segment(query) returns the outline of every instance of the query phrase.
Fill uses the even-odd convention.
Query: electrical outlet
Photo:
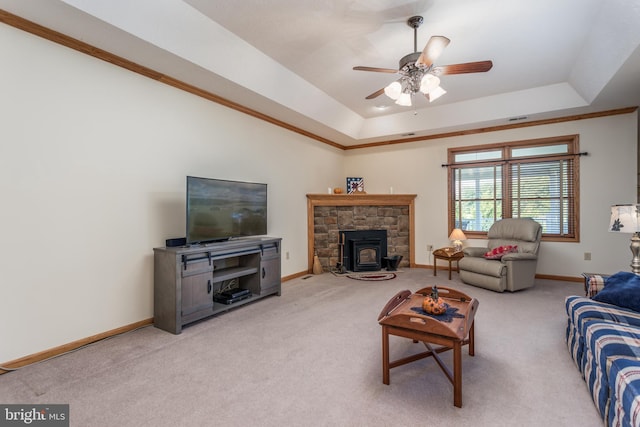
[[[285,254],[286,261],[287,260],[289,260],[290,256],[289,252],[287,251]]]
[[[584,255],[584,260],[589,261],[591,260],[591,252],[585,252]]]
[[[433,245],[429,244],[428,246],[427,244],[427,251],[431,252],[433,249]]]

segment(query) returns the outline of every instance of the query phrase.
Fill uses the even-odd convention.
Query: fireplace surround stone
[[[399,267],[415,266],[414,255],[414,203],[415,195],[330,195],[308,194],[308,240],[309,272],[312,268],[313,256],[317,254],[324,271],[331,271],[340,261],[340,249],[339,234],[341,230],[371,230],[378,229],[387,231],[387,256],[403,256]]]

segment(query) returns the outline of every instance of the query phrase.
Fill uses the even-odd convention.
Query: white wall
[[[0,123],[0,194],[2,201],[0,212],[0,270],[2,277],[0,304],[0,363],[8,361],[145,319],[153,317],[153,247],[164,246],[165,239],[185,235],[185,175],[267,182],[269,202],[269,235],[283,237],[283,252],[291,254],[282,264],[283,277],[307,270],[306,193],[326,192],[327,187],[341,185],[335,178],[341,176],[343,152],[312,140],[12,28],[0,24]]]
[[[581,133],[581,150],[593,153],[582,161],[582,242],[578,244],[543,244],[539,273],[577,276],[582,271],[611,271],[629,269],[628,236],[606,233],[610,204],[635,201],[637,118],[635,114],[511,131],[344,152],[9,27],[0,24],[0,130],[0,237],[0,271],[2,275],[0,305],[0,364],[152,317],[153,313],[153,247],[163,246],[166,238],[184,236],[184,191],[186,174],[269,183],[269,235],[283,237],[283,251],[291,256],[282,260],[283,277],[307,270],[306,193],[324,193],[328,187],[345,186],[345,176],[363,176],[369,193],[387,193],[392,185],[395,193],[417,193],[417,264],[428,264],[426,244],[447,245],[446,198],[446,148],[452,146]],[[585,250],[593,253],[592,262],[581,261]]]
[[[416,203],[416,264],[429,264],[433,262],[425,248],[431,243],[435,248],[448,245],[447,198],[447,169],[440,166],[447,163],[447,148],[455,146],[467,146],[575,134],[580,134],[580,150],[590,154],[580,158],[580,230],[581,238],[579,243],[542,242],[537,274],[578,277],[583,272],[613,272],[630,269],[629,234],[613,233],[608,232],[610,205],[635,202],[637,189],[637,113],[628,114],[548,125],[389,146],[347,152],[344,176],[363,176],[367,193],[388,193],[391,186],[396,194],[404,193],[417,194]],[[487,246],[484,240],[471,240],[464,243],[473,246]],[[584,261],[584,252],[592,252],[592,261]]]

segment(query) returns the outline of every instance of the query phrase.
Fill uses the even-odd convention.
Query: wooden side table
[[[464,257],[463,251],[456,251],[455,248],[448,247],[438,249],[433,252],[434,261],[433,262],[434,276],[437,276],[436,264],[438,259],[448,261],[449,265],[449,280],[451,280],[451,275],[452,265],[451,265],[453,261],[459,262],[460,259]]]

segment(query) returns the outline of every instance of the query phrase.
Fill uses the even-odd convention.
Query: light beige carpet
[[[452,282],[425,269],[405,269],[393,281],[360,281],[328,274],[310,275],[284,283],[282,295],[270,297],[185,328],[178,336],[150,327],[106,340],[70,354],[0,376],[0,403],[70,403],[71,426],[478,426],[602,426],[585,385],[569,354],[564,339],[566,323],[564,296],[583,292],[581,283],[538,281],[534,288],[515,293],[500,294],[462,284],[455,273]],[[382,385],[381,330],[376,318],[388,299],[404,288],[413,291],[434,284],[454,287],[480,300],[476,321],[476,357],[463,353],[463,408],[453,407],[452,386],[432,358],[391,369],[391,385]],[[391,336],[391,360],[425,349],[422,345]],[[442,355],[447,364],[451,362],[451,351]]]

